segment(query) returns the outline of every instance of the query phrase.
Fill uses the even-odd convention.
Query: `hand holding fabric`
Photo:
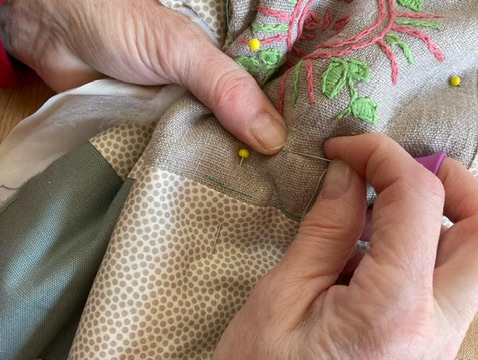
[[[122,1],[118,0],[90,0],[82,1],[60,0],[6,0],[0,8],[0,24],[3,29],[0,38],[9,53],[36,71],[53,90],[61,91],[84,84],[92,80],[108,76],[127,82],[145,85],[158,85],[174,83],[184,85],[201,101],[213,111],[223,126],[239,139],[261,153],[270,154],[277,153],[284,144],[286,133],[283,119],[250,75],[240,66],[218,49],[201,28],[184,16],[159,4],[157,0]]]
[[[217,346],[214,359],[453,359],[478,308],[478,264],[476,260],[478,256],[478,182],[461,164],[449,158],[444,160],[436,177],[413,159],[397,144],[379,133],[329,140],[325,149],[328,156],[336,160],[330,164],[321,194],[301,225],[298,234],[282,261],[258,283],[245,305],[231,322]],[[352,253],[363,228],[365,216],[365,178],[378,192],[372,215],[371,251],[362,258],[348,285],[337,285],[336,281]],[[443,213],[455,223],[450,229],[441,229],[441,218]]]

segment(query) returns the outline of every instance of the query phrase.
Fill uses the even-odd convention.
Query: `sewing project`
[[[51,203],[50,213],[32,208],[38,222],[25,220],[14,234],[6,233],[0,244],[13,247],[4,266],[0,265],[0,278],[9,280],[10,291],[20,284],[18,274],[25,274],[35,285],[34,270],[43,258],[55,259],[37,270],[43,280],[24,301],[23,324],[29,324],[28,337],[18,335],[21,329],[12,325],[17,296],[0,293],[9,317],[0,318],[0,326],[12,326],[12,337],[0,340],[17,359],[44,358],[105,359],[210,359],[223,331],[246,300],[256,282],[281,259],[296,232],[299,223],[317,195],[327,163],[323,153],[323,143],[330,137],[382,131],[397,141],[415,158],[443,152],[465,164],[477,176],[478,118],[477,82],[478,4],[475,0],[264,0],[232,1],[166,0],[162,4],[182,12],[207,29],[227,53],[254,77],[285,118],[290,135],[283,150],[274,157],[256,154],[222,128],[209,109],[190,94],[181,95],[156,121],[147,124],[130,121],[107,129],[60,159],[28,182],[0,207],[0,227],[14,223],[39,186],[45,191],[38,203]],[[46,228],[58,230],[43,233],[41,253],[26,260],[22,253],[33,246],[33,237]],[[66,188],[49,186],[47,181],[66,184],[67,180],[82,191],[66,200]],[[21,261],[25,266],[12,272],[8,265]],[[65,255],[71,248],[81,254],[73,260]],[[67,177],[71,167],[77,167],[76,178]],[[76,247],[70,238],[87,245]],[[59,221],[38,221],[48,217]]]

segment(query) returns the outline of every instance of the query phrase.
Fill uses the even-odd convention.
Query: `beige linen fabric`
[[[458,355],[456,360],[473,360],[478,359],[478,313],[474,320],[469,329],[466,337],[461,347]]]
[[[330,58],[311,59],[312,86],[310,90],[307,61],[298,63],[285,73],[280,67],[265,88],[267,94],[283,112],[290,133],[287,144],[278,156],[269,157],[254,153],[246,163],[247,171],[236,171],[237,151],[242,145],[220,126],[212,113],[192,96],[186,97],[179,102],[164,116],[150,147],[150,158],[167,169],[219,189],[220,185],[210,182],[211,177],[239,191],[231,195],[261,206],[273,205],[281,209],[293,219],[300,219],[317,190],[317,183],[327,164],[299,154],[323,155],[322,149],[324,141],[331,137],[377,131],[386,133],[397,141],[414,156],[423,156],[442,151],[459,160],[469,167],[475,155],[478,142],[478,129],[476,125],[478,113],[476,65],[478,61],[478,50],[475,44],[478,40],[477,23],[478,3],[474,1],[439,1],[425,4],[423,15],[435,14],[446,17],[433,18],[441,30],[425,27],[423,32],[436,43],[445,58],[444,63],[437,60],[423,40],[410,36],[402,35],[414,57],[414,64],[409,64],[399,48],[395,50],[400,72],[397,85],[392,84],[390,61],[381,48],[373,42],[386,24],[372,32],[369,46],[345,53],[348,59],[366,64],[371,73],[368,82],[358,81],[353,85],[360,97],[372,99],[377,103],[377,123],[371,123],[350,115],[338,121],[337,116],[351,104],[350,84],[345,83],[334,99],[329,99],[322,91],[323,76],[334,60]],[[311,3],[309,10],[314,8],[321,19],[328,13],[337,13],[336,18],[343,18],[346,14],[353,15],[345,29],[338,36],[341,40],[352,39],[358,32],[368,30],[379,15],[377,1],[357,0],[349,4],[338,1]],[[276,35],[257,33],[248,28],[227,51],[235,58],[255,55],[241,39]],[[286,40],[264,45],[264,50],[273,48],[281,53],[287,48]],[[456,88],[449,85],[450,76],[458,73],[463,78],[462,86]],[[289,3],[278,2],[277,10],[290,15],[295,8]],[[330,47],[318,50],[324,57],[333,52]],[[262,7],[274,7],[276,1],[261,2]],[[315,41],[325,41],[319,27]],[[264,14],[260,13],[252,23],[261,23]],[[395,5],[395,13],[407,10]],[[264,80],[264,73],[258,73],[258,81]],[[298,48],[308,39],[295,42]],[[294,64],[294,52],[288,51]],[[341,51],[350,51],[348,44]],[[314,102],[310,98],[310,93],[314,94]],[[290,36],[298,35],[293,30]]]

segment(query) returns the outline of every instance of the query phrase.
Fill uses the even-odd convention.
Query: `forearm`
[[[52,11],[54,11],[51,2],[40,0],[3,0],[3,4],[0,7],[0,38],[7,53],[19,61],[36,70],[41,69],[41,60],[44,53],[47,50],[50,37],[60,29],[53,29],[59,21],[52,21]]]
[[[12,0],[4,0],[0,8],[0,30],[1,28],[0,39],[3,44],[5,51],[11,56],[31,67],[32,67],[33,55],[41,44],[38,40],[38,36],[39,31],[38,27],[33,18],[38,18],[43,14],[38,14],[38,9],[36,10],[37,14],[33,12],[34,8],[33,4],[36,1]]]
[[[4,2],[3,0],[0,0],[0,88],[8,88],[17,87],[20,83],[17,76],[15,69],[13,67],[11,60],[7,52],[10,47],[10,23],[8,20],[9,15],[10,5],[9,1]]]
[[[6,0],[4,1],[0,0],[0,41],[4,47],[7,52],[10,47],[10,23],[8,20],[9,14],[11,7],[11,0]]]

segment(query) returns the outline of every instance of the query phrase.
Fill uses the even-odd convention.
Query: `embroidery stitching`
[[[414,63],[413,55],[409,47],[400,37],[397,33],[402,33],[422,40],[438,61],[444,61],[443,54],[429,36],[417,30],[410,29],[405,25],[430,28],[436,30],[442,29],[437,23],[423,19],[443,18],[443,15],[433,14],[399,13],[395,11],[393,0],[388,0],[389,14],[389,23],[381,33],[371,39],[367,40],[364,38],[378,28],[387,17],[387,13],[384,0],[378,0],[379,14],[377,20],[371,27],[348,39],[338,42],[325,43],[316,47],[316,51],[310,54],[301,53],[295,48],[296,53],[303,59],[308,59],[330,58],[334,59],[327,70],[331,71],[338,66],[336,59],[356,50],[363,49],[376,43],[388,58],[391,65],[391,80],[394,85],[398,83],[398,64],[394,54],[387,44],[396,45],[402,50],[410,65]],[[361,98],[355,97],[355,88],[352,81],[337,77],[338,85],[348,83],[351,93],[351,104],[336,117],[340,119],[351,114],[364,121],[374,124],[378,123],[377,104],[372,98]],[[330,98],[334,96],[334,92],[341,89],[332,87],[332,93],[326,86],[321,89],[329,93],[323,93]],[[419,8],[407,2],[401,5],[413,10]],[[320,52],[321,49],[332,49],[332,51]],[[325,76],[326,80],[331,74]],[[309,104],[311,97],[309,93]],[[283,104],[278,107],[283,108]],[[287,76],[286,72],[283,76]]]
[[[378,120],[377,112],[378,108],[377,104],[373,99],[366,97],[358,97],[358,93],[353,81],[368,81],[370,76],[370,68],[363,62],[352,59],[348,59],[334,58],[322,76],[322,92],[330,99],[334,99],[346,83],[349,88],[351,100],[349,106],[338,114],[337,121],[351,114],[364,121],[373,124],[377,124]]]
[[[422,0],[397,0],[398,3],[403,6],[415,11],[422,11],[423,5]]]
[[[375,44],[379,47],[390,62],[392,84],[398,84],[399,66],[392,47],[398,47],[403,53],[409,64],[414,64],[414,58],[409,46],[399,35],[404,34],[420,40],[426,44],[429,50],[438,61],[444,61],[443,53],[428,35],[412,27],[422,27],[441,31],[440,25],[430,20],[445,17],[438,14],[419,14],[423,8],[423,0],[377,0],[378,17],[370,27],[351,37],[340,41],[325,42],[317,46],[313,52],[305,53],[292,43],[293,30],[291,26],[297,21],[297,39],[314,39],[315,35],[310,32],[319,30],[324,31],[335,30],[331,37],[342,31],[350,21],[350,16],[343,16],[334,21],[334,14],[330,11],[326,11],[322,19],[308,8],[312,5],[312,0],[288,1],[296,6],[292,14],[267,8],[259,4],[257,12],[276,18],[281,23],[273,25],[252,24],[250,29],[265,32],[288,32],[260,40],[263,45],[286,40],[288,52],[284,56],[280,52],[268,54],[263,51],[251,56],[240,55],[235,60],[253,75],[266,74],[261,85],[265,85],[275,71],[287,61],[289,68],[283,74],[279,85],[278,110],[283,114],[287,78],[294,64],[292,83],[291,105],[296,105],[299,97],[300,74],[305,68],[309,104],[315,104],[312,59],[332,59],[322,78],[322,93],[330,99],[334,99],[346,83],[350,92],[350,104],[336,116],[339,120],[349,115],[372,124],[378,124],[378,105],[371,97],[358,97],[355,81],[368,81],[370,70],[365,63],[344,57],[353,51],[364,49]],[[415,12],[396,12],[395,3]],[[290,57],[292,51],[302,59],[297,64],[293,63]],[[263,55],[272,55],[272,60],[267,62],[262,59]],[[247,39],[238,39],[242,43],[247,43]],[[344,1],[349,3],[354,0]]]
[[[251,30],[255,31],[270,32],[288,31],[285,35],[279,34],[273,37],[258,39],[263,45],[286,40],[288,52],[284,56],[277,52],[281,56],[275,59],[274,67],[261,65],[256,56],[240,55],[235,60],[254,76],[266,72],[265,78],[261,81],[263,87],[275,71],[287,61],[291,67],[293,64],[290,59],[290,51],[293,46],[292,40],[293,32],[291,25],[298,21],[297,29],[299,38],[302,31],[305,18],[303,14],[308,13],[308,10],[313,2],[312,0],[287,0],[292,4],[296,5],[291,15],[284,12],[267,8],[262,5],[258,5],[257,12],[270,16],[284,23],[283,24],[265,25],[254,22],[251,26]],[[238,42],[248,45],[249,39],[239,38]],[[258,52],[259,57],[262,52]],[[286,60],[282,60],[283,56]]]

